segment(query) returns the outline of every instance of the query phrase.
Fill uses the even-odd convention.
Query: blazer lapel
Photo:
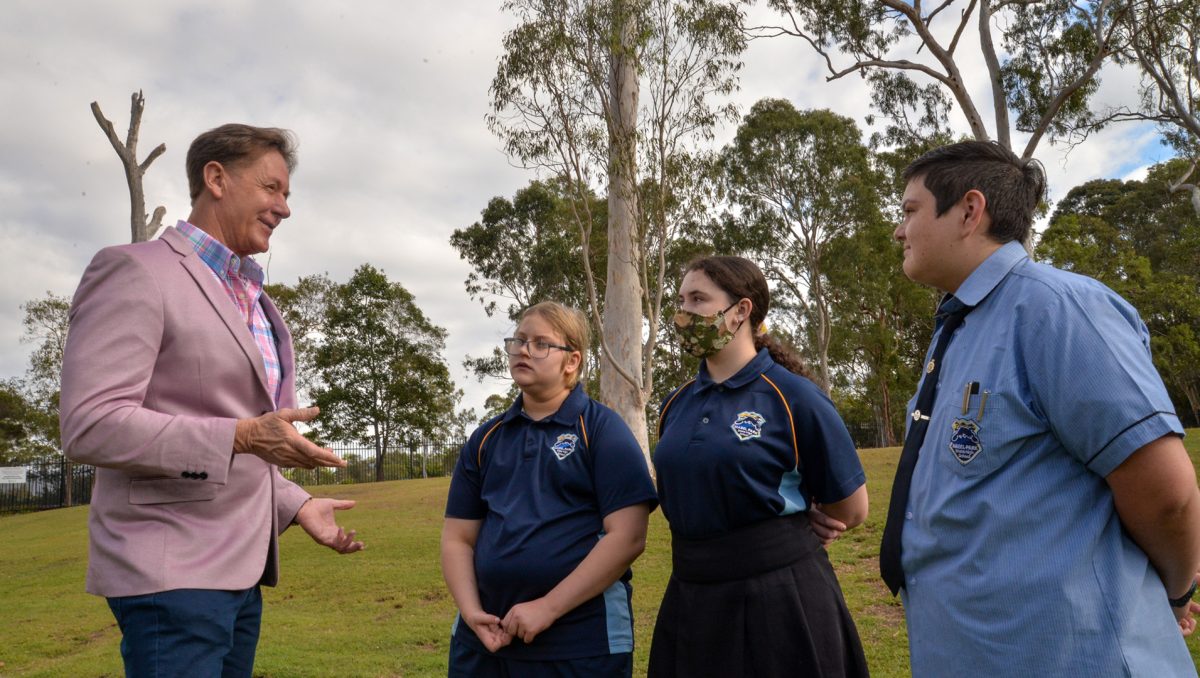
[[[229,298],[221,283],[217,280],[213,272],[199,257],[186,237],[173,227],[167,227],[159,238],[165,241],[178,253],[182,255],[181,264],[194,280],[211,305],[214,310],[224,323],[252,366],[263,392],[272,403],[275,397],[269,391],[263,359],[250,331],[242,317]]]

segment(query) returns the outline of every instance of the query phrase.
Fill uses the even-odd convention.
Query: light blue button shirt
[[[914,676],[1156,676],[1196,676],[1196,671],[1167,602],[1166,590],[1145,555],[1122,530],[1105,477],[1145,443],[1183,430],[1150,357],[1148,332],[1133,307],[1095,280],[1031,261],[1020,243],[1007,243],[979,266],[947,302],[975,306],[945,353],[936,400],[912,482],[903,535],[904,599]]]

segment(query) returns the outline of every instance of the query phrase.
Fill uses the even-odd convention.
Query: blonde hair
[[[555,301],[543,301],[526,308],[519,317],[518,324],[530,315],[537,315],[544,319],[556,332],[562,335],[565,344],[573,350],[581,353],[580,367],[568,379],[567,388],[573,388],[583,375],[586,364],[586,357],[590,344],[590,326],[583,312]]]

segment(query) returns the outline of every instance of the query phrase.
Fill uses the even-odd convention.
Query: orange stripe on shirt
[[[764,374],[760,374],[760,377],[770,384],[779,396],[787,412],[791,429],[793,445],[795,455],[796,467],[799,468],[799,456],[797,439],[794,421],[790,407],[786,399],[779,388]]]

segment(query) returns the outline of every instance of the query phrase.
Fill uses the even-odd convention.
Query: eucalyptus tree
[[[830,82],[853,74],[869,79],[874,107],[897,124],[909,139],[944,129],[952,105],[962,114],[976,140],[994,140],[1015,152],[1014,130],[1031,135],[1019,155],[1030,159],[1043,138],[1064,137],[1094,119],[1089,100],[1098,86],[1097,73],[1119,52],[1121,36],[1118,26],[1128,10],[1128,0],[1102,0],[1084,3],[1062,0],[944,0],[930,3],[919,0],[768,0],[768,4],[783,15],[782,25],[752,27],[749,32],[758,36],[793,36],[803,40],[824,59]],[[991,109],[990,131],[984,111]]]
[[[775,284],[780,305],[791,304],[798,308],[818,384],[829,394],[832,380],[829,353],[832,331],[829,287],[825,259],[830,241],[880,220],[878,182],[855,122],[826,110],[799,111],[787,100],[765,99],[754,104],[740,126],[733,141],[721,153],[721,166],[728,198],[739,212],[729,223],[724,242],[759,262],[768,278]]]
[[[467,227],[454,230],[449,243],[472,268],[463,284],[469,296],[479,302],[490,318],[499,312],[515,324],[522,309],[540,301],[553,300],[581,309],[589,308],[583,256],[570,189],[561,180],[535,181],[518,190],[512,198],[494,197],[482,211],[480,220]],[[603,269],[607,255],[605,226],[607,211],[606,200],[593,194],[582,196],[589,203],[586,212],[593,220],[588,259]],[[465,358],[464,366],[478,378],[508,379],[507,357],[496,346],[490,355]],[[590,375],[598,367],[600,352],[594,344],[585,358]],[[598,295],[603,296],[604,279],[593,278]],[[592,328],[595,335],[601,330],[598,325]]]
[[[325,336],[326,320],[326,308],[337,285],[325,273],[299,277],[295,285],[290,286],[282,283],[265,284],[264,289],[278,308],[292,337],[295,357],[296,381],[298,397],[302,403],[308,401],[319,385],[319,375],[316,365],[316,353]]]
[[[513,160],[556,178],[568,187],[573,221],[579,237],[588,310],[600,332],[600,396],[630,425],[644,450],[648,450],[646,411],[654,380],[654,349],[658,338],[664,287],[669,276],[666,251],[679,225],[689,220],[682,214],[699,203],[686,197],[697,192],[691,169],[695,151],[712,136],[714,125],[732,116],[732,109],[712,101],[733,91],[744,45],[740,13],[734,5],[710,0],[508,0],[503,7],[517,17],[519,25],[504,37],[504,50],[491,89],[493,112],[488,122]],[[601,300],[596,261],[591,257],[595,220],[589,196],[607,195],[607,261]]]
[[[1169,183],[1170,190],[1189,193],[1194,213],[1200,214],[1200,178],[1192,179],[1200,162],[1200,0],[1133,0],[1124,21],[1128,31],[1127,55],[1136,61],[1144,74],[1140,109],[1113,111],[1112,119],[1152,120],[1158,123],[1166,141],[1175,149],[1178,156],[1187,160],[1180,174]]]
[[[446,330],[432,324],[416,304],[414,297],[399,283],[389,281],[384,273],[368,264],[361,265],[346,283],[335,285],[326,296],[323,338],[315,352],[315,364],[321,382],[313,395],[322,412],[314,424],[322,439],[359,442],[375,449],[376,480],[383,480],[383,462],[389,452],[399,445],[423,439],[441,440],[455,417],[455,406],[461,394],[454,386],[443,358]]]
[[[1193,425],[1200,423],[1200,219],[1184,196],[1167,190],[1190,160],[1178,159],[1152,167],[1144,181],[1094,180],[1074,188],[1059,203],[1036,249],[1040,257],[1060,267],[1094,277],[1129,300],[1139,311],[1150,332],[1153,360],[1177,403],[1185,404]]]

